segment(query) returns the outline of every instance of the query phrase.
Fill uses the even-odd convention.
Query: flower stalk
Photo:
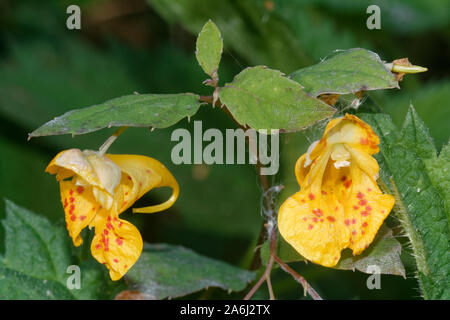
[[[104,155],[112,144],[128,127],[129,126],[122,126],[113,133],[102,145],[99,149],[99,153],[102,157]]]

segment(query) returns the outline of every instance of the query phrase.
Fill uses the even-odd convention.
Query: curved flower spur
[[[60,184],[61,198],[65,213],[66,226],[75,246],[79,246],[83,241],[80,236],[80,232],[87,226],[95,228],[95,235],[91,245],[91,253],[97,261],[106,265],[110,272],[111,280],[119,280],[139,258],[143,245],[142,238],[137,228],[127,221],[120,219],[119,215],[131,206],[146,193],[152,189],[166,186],[172,188],[172,194],[169,200],[161,204],[142,208],[133,208],[134,213],[150,213],[162,211],[173,205],[179,195],[179,185],[170,172],[158,161],[149,157],[137,155],[114,155],[88,150],[70,149],[61,152],[52,160],[45,171],[55,175]]]
[[[345,117],[336,118],[329,122],[321,139],[310,146],[307,153],[300,157],[295,166],[295,173],[301,189],[285,201],[280,207],[278,217],[279,230],[284,239],[305,258],[323,266],[332,267],[338,263],[343,249],[348,248],[352,249],[354,255],[360,254],[373,240],[378,230],[390,212],[395,202],[393,195],[383,194],[377,184],[379,169],[378,162],[371,156],[379,151],[379,139],[369,125],[355,116],[346,113]]]

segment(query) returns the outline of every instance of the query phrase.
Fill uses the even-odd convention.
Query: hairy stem
[[[323,300],[319,294],[312,288],[306,280],[305,278],[304,278],[296,272],[285,263],[277,256],[274,256],[275,261],[279,264],[282,269],[283,270],[291,275],[295,280],[301,284],[304,290],[304,294],[305,296],[307,292],[314,300]]]
[[[267,176],[261,174],[261,170],[262,165],[258,156],[257,162],[255,166],[258,174],[263,194],[264,200],[263,204],[269,213],[269,216],[266,228],[266,221],[264,221],[258,238],[257,247],[259,247],[264,241],[267,233],[270,239],[270,256],[264,272],[255,284],[244,298],[244,300],[249,300],[263,283],[265,281],[267,282],[270,299],[274,299],[270,276],[274,261],[276,261],[284,271],[292,275],[294,279],[302,285],[305,294],[309,293],[314,300],[322,300],[319,294],[310,286],[306,280],[281,260],[276,253],[276,235],[275,224],[273,216],[274,210],[270,195],[269,194],[271,190],[271,184]],[[237,125],[242,129],[247,129],[237,122],[225,105],[222,104],[219,99],[215,98],[212,96],[200,96],[200,101],[209,103],[213,105],[213,108],[217,103],[225,113],[232,118]],[[256,250],[251,265],[251,269],[257,269],[259,262],[259,250]]]

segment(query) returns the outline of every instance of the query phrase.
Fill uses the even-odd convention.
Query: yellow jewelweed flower
[[[131,206],[146,193],[154,188],[167,186],[173,189],[170,199],[161,204],[143,208],[133,209],[133,212],[150,213],[161,211],[170,207],[177,199],[179,192],[179,187],[177,182],[170,172],[157,160],[145,156],[135,155],[106,155],[90,150],[69,149],[61,152],[52,160],[45,171],[55,175],[60,185],[61,198],[65,213],[66,226],[75,246],[79,246],[83,241],[80,236],[80,232],[87,226],[95,228],[95,235],[91,245],[91,253],[97,261],[106,265],[110,272],[111,280],[118,280],[127,272],[140,256],[143,245],[142,238],[137,228],[127,221],[120,219],[119,215]]]
[[[377,184],[379,169],[378,162],[371,156],[379,151],[379,139],[370,126],[355,116],[346,113],[345,117],[336,118],[329,122],[321,139],[310,146],[307,152],[298,159],[295,166],[295,172],[300,190],[285,201],[279,209],[278,224],[280,233],[287,242],[306,259],[327,267],[333,267],[338,263],[343,249],[348,248],[352,249],[354,255],[360,254],[373,240],[379,228],[392,209],[395,201],[393,195],[383,194]]]

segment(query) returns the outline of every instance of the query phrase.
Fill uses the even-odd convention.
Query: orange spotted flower
[[[109,270],[111,279],[116,280],[120,279],[138,259],[142,250],[143,242],[140,234],[137,228],[127,221],[120,219],[119,215],[131,206],[146,193],[154,188],[168,186],[174,190],[169,200],[161,204],[143,208],[133,209],[133,212],[146,213],[157,212],[168,208],[176,201],[179,191],[178,184],[170,172],[157,160],[145,156],[135,155],[106,155],[90,150],[69,149],[58,154],[50,163],[46,169],[50,174],[55,174],[60,186],[61,198],[65,213],[66,226],[75,246],[79,246],[83,241],[79,233],[86,227],[95,228],[95,235],[91,244],[91,252],[95,259],[106,266]]]
[[[355,116],[346,113],[345,117],[336,118],[329,122],[321,139],[310,146],[307,152],[298,159],[295,166],[295,171],[300,190],[285,201],[279,209],[278,222],[280,234],[297,251],[308,260],[327,267],[333,267],[338,263],[343,249],[350,248],[355,256],[360,254],[373,240],[378,230],[394,205],[394,196],[387,194],[383,194],[377,184],[379,169],[378,162],[371,156],[379,151],[379,139],[373,131],[371,127]]]

